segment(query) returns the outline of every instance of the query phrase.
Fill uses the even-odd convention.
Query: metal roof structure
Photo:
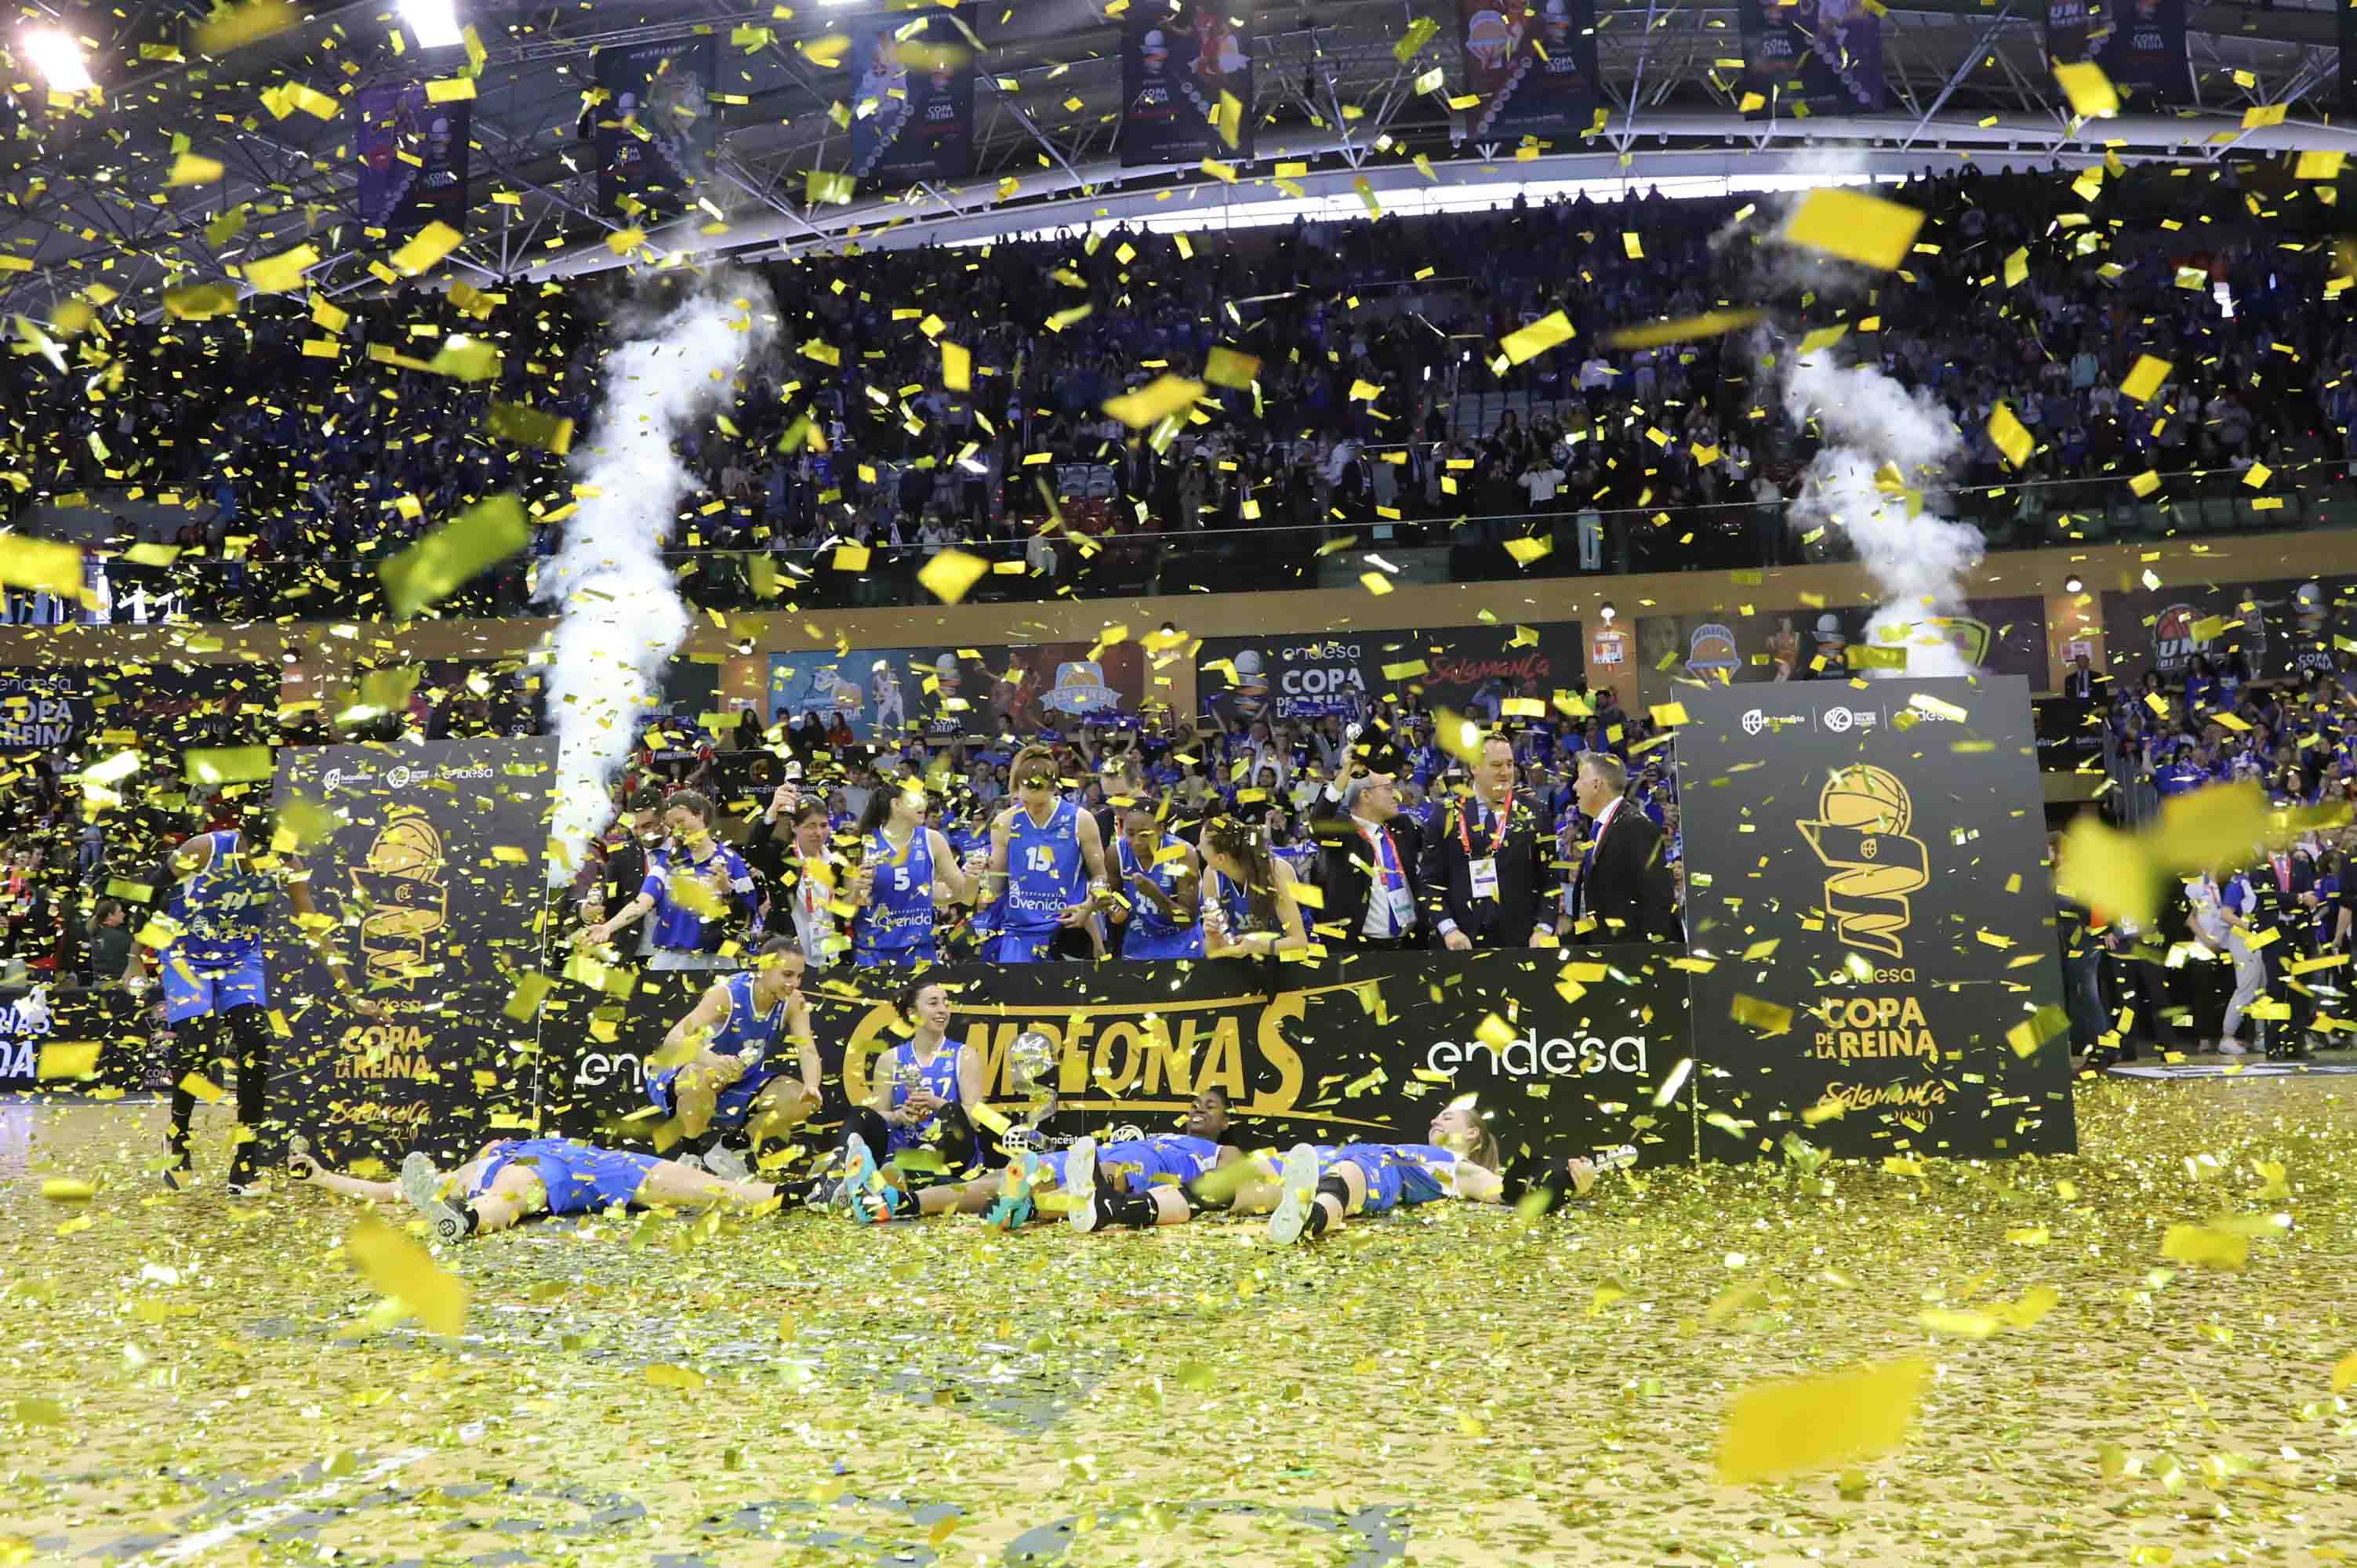
[[[2043,58],[2042,9],[2020,0],[1921,0],[1890,8],[1882,27],[1890,112],[1872,117],[1760,118],[1738,113],[1740,41],[1733,5],[1618,0],[1598,8],[1597,36],[1609,112],[1600,133],[1517,156],[1513,145],[1471,144],[1446,100],[1464,81],[1449,0],[1430,0],[1439,35],[1405,62],[1394,51],[1418,7],[1388,0],[1273,0],[1260,8],[1254,38],[1256,152],[1231,186],[1195,167],[1118,166],[1121,20],[1088,0],[996,0],[957,9],[985,47],[976,97],[976,172],[962,186],[859,194],[846,206],[807,201],[807,173],[845,166],[848,137],[830,111],[854,95],[836,39],[881,7],[822,0],[752,9],[692,3],[667,9],[590,0],[565,9],[459,5],[483,45],[479,66],[462,49],[419,50],[390,6],[326,0],[288,28],[212,59],[194,52],[195,6],[77,11],[33,1],[90,46],[100,94],[56,100],[19,63],[0,86],[0,311],[41,313],[93,282],[145,301],[167,282],[235,281],[229,267],[307,242],[324,257],[307,280],[325,293],[378,286],[355,208],[354,116],[266,109],[263,91],[291,81],[344,102],[371,82],[473,72],[474,203],[467,242],[444,266],[480,284],[624,265],[604,241],[630,220],[601,210],[583,114],[598,48],[710,33],[719,39],[722,106],[714,176],[696,189],[708,209],[649,237],[659,251],[756,258],[848,243],[900,245],[1270,199],[1276,163],[1307,164],[1293,183],[1309,192],[1560,179],[1657,179],[1700,172],[1823,169],[1830,148],[1850,172],[1900,174],[1970,156],[1993,163],[2121,157],[2210,160],[2294,147],[2357,150],[2357,140],[2331,123],[2341,73],[2334,16],[2320,0],[2271,8],[2193,5],[2185,107],[2081,124],[2063,105]],[[182,150],[222,165],[216,182],[173,188],[167,177]],[[2257,105],[2286,105],[2282,124],[2245,129],[2243,114]]]

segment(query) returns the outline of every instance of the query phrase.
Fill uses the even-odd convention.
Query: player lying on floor
[[[405,1200],[432,1222],[437,1235],[446,1243],[507,1229],[530,1217],[598,1213],[617,1206],[633,1208],[722,1206],[743,1211],[775,1205],[780,1213],[791,1212],[775,1184],[726,1180],[693,1165],[641,1155],[555,1138],[492,1142],[471,1161],[446,1176],[421,1152],[404,1157],[399,1183],[371,1181],[325,1170],[308,1152],[299,1148],[289,1156],[295,1175],[329,1191],[383,1203]]]
[[[1270,1239],[1281,1245],[1319,1238],[1351,1214],[1378,1214],[1445,1198],[1483,1203],[1508,1202],[1510,1183],[1501,1173],[1501,1150],[1469,1100],[1459,1100],[1432,1120],[1428,1144],[1353,1144],[1327,1148],[1300,1144],[1287,1155],[1280,1179],[1280,1196],[1269,1225]],[[1635,1164],[1636,1150],[1625,1145],[1590,1160],[1574,1158],[1565,1165],[1577,1193],[1585,1196],[1601,1172]]]

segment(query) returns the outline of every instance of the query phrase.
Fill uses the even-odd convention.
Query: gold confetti
[[[1878,1455],[1902,1444],[1913,1421],[1929,1368],[1921,1359],[1908,1358],[1878,1365],[1861,1365],[1825,1375],[1754,1383],[1739,1392],[1723,1422],[1717,1459],[1717,1477],[1724,1484],[1739,1484],[1777,1475],[1804,1472]]]
[[[439,1269],[422,1247],[406,1236],[371,1216],[361,1218],[348,1239],[344,1247],[374,1288],[397,1301],[436,1335],[455,1336],[463,1330],[470,1292],[467,1284]]]
[[[1506,357],[1514,364],[1521,364],[1571,338],[1576,334],[1563,311],[1557,310],[1502,338],[1500,345]]]
[[[1923,220],[1922,212],[1861,192],[1840,188],[1827,188],[1810,192],[1788,221],[1781,236],[1787,242],[1886,271],[1900,267]]]
[[[1191,406],[1203,394],[1204,383],[1165,373],[1143,389],[1104,401],[1103,410],[1133,428],[1147,428],[1159,423],[1162,419]]]
[[[2119,102],[2115,89],[2107,75],[2093,62],[2054,65],[2054,73],[2074,114],[2083,119],[2115,117],[2119,112]]]
[[[490,566],[520,552],[530,541],[530,527],[522,505],[512,494],[501,494],[488,498],[381,564],[378,573],[387,594],[389,609],[396,620],[412,619],[418,611],[443,599]]]
[[[944,549],[923,565],[918,575],[919,581],[926,589],[943,603],[954,604],[960,602],[980,578],[991,571],[990,563],[977,556],[953,549]]]

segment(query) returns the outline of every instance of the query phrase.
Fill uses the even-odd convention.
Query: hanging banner
[[[433,220],[464,231],[468,215],[471,101],[432,102],[425,82],[378,83],[357,94],[361,121],[356,139],[361,164],[356,201],[362,224],[383,231],[388,237],[410,234]]]
[[[2090,0],[2047,0],[2044,27],[2044,41],[2050,68],[2059,65],[2084,63],[2088,59],[2092,21]]]
[[[1864,660],[1910,650],[1915,637],[1952,649],[1965,666],[2023,678],[2042,690],[2049,676],[2043,599],[2027,596],[1970,600],[1955,615],[1929,617],[1906,644],[1877,640],[1871,607],[1772,609],[1730,605],[1715,611],[1640,618],[1638,667],[1641,694],[1648,703],[1676,701],[1681,682],[1734,683],[1818,679],[1852,680]]]
[[[1510,1160],[1574,1155],[1633,1142],[1646,1165],[1690,1162],[1695,1151],[1690,1111],[1652,1101],[1687,1056],[1686,977],[1666,947],[1508,954],[1382,954],[1304,965],[1240,961],[947,967],[937,972],[952,991],[952,1039],[979,1054],[986,1096],[1012,1117],[1024,1108],[1010,1075],[1009,1049],[1017,1034],[1037,1029],[1054,1042],[1061,1113],[1047,1129],[1060,1139],[1128,1122],[1150,1131],[1173,1130],[1197,1092],[1214,1084],[1228,1091],[1238,1122],[1234,1141],[1284,1148],[1296,1142],[1425,1141],[1429,1120],[1459,1095],[1473,1094]],[[710,978],[648,974],[619,1002],[567,984],[553,998],[546,1029],[544,1131],[644,1144],[655,1122],[644,1091],[644,1062]],[[827,1094],[820,1122],[839,1124],[846,1105],[867,1098],[871,1058],[907,1036],[891,1005],[889,971],[806,980]]]
[[[1567,135],[1587,131],[1601,102],[1592,0],[1545,0],[1535,9],[1511,0],[1458,0],[1468,93],[1481,100],[1471,111],[1468,140]]]
[[[974,153],[974,112],[977,48],[972,35],[948,10],[935,10],[857,29],[848,59],[852,82],[851,175],[866,188],[897,188],[920,181],[962,181],[971,177]]]
[[[1124,109],[1120,133],[1120,157],[1125,167],[1167,164],[1192,166],[1206,156],[1227,163],[1254,156],[1253,0],[1142,0],[1125,28],[1123,60]],[[1223,94],[1234,106],[1223,111]]]
[[[266,950],[272,1009],[285,1022],[271,1064],[269,1108],[273,1136],[301,1132],[331,1166],[370,1155],[394,1165],[407,1149],[425,1147],[449,1163],[468,1157],[495,1132],[524,1126],[533,1103],[533,1025],[503,1011],[522,975],[536,970],[547,794],[554,742],[544,738],[281,749],[274,800],[282,822],[325,811],[328,830],[306,853],[314,903],[331,919],[353,983],[383,1005],[385,1016],[371,1019],[329,1001],[335,991],[325,963],[289,922],[277,922]]]
[[[2340,106],[2346,112],[2357,107],[2357,6],[2352,6],[2348,0],[2335,0],[2334,9],[2337,22],[2336,34],[2339,50]]]
[[[1741,0],[1740,14],[1744,63],[1743,90],[1765,101],[1751,113],[1761,114],[1833,115],[1879,113],[1886,105],[1880,10],[1857,0],[1800,0],[1789,5],[1775,0]]]
[[[1584,670],[1581,626],[1576,621],[1542,621],[1526,627],[1507,623],[1314,637],[1206,639],[1197,652],[1196,677],[1200,705],[1234,724],[1326,717],[1359,720],[1387,698],[1415,699],[1492,724],[1502,718],[1508,700],[1529,699],[1552,706],[1555,693],[1577,689]]]
[[[2097,60],[2126,103],[2166,104],[2187,101],[2190,95],[2185,0],[2102,0],[2091,8],[2091,37]]]
[[[604,48],[596,56],[597,79],[606,99],[593,110],[601,208],[637,218],[679,213],[692,204],[691,187],[707,176],[717,133],[717,111],[713,100],[716,81],[718,38],[708,36]]]
[[[2308,580],[2290,578],[2243,584],[2172,584],[2152,590],[2107,591],[2103,597],[2109,672],[2124,690],[2138,691],[2147,673],[2158,673],[2167,686],[2178,686],[2201,660],[2215,673],[2243,681],[2279,681],[2333,671],[2336,643],[2357,636],[2357,581],[2331,577]]]
[[[1789,1134],[1845,1157],[1925,1155],[1980,1158],[2074,1150],[2069,1048],[2027,682],[2017,677],[1794,683],[1779,689],[1770,705],[1757,688],[1687,688],[1677,737],[1689,930],[1707,935],[1715,962],[1694,975],[1694,1022],[1710,1070],[1702,1090],[1702,1157],[1737,1160],[1776,1152]]]
[[[1161,712],[1192,712],[1195,671],[1182,650],[1153,652],[1133,640],[1110,644],[1049,643],[1022,647],[860,649],[771,655],[770,701],[773,722],[791,722],[815,712],[829,723],[840,714],[860,745],[888,743],[916,736],[939,745],[962,738],[1019,736],[1080,723],[1103,728],[1129,726]]]
[[[0,671],[0,752],[16,752],[74,746],[98,730],[98,704],[91,690],[91,681],[80,671],[26,668]]]

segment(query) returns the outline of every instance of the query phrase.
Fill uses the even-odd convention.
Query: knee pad
[[[1331,1196],[1346,1213],[1350,1208],[1350,1197],[1347,1183],[1339,1174],[1329,1174],[1319,1180],[1316,1195],[1322,1197]]]

